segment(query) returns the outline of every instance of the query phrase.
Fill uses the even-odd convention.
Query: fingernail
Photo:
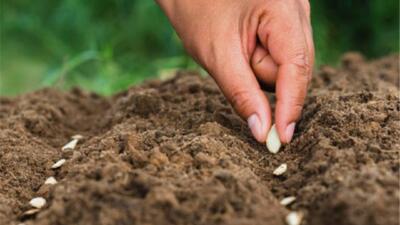
[[[293,136],[295,128],[295,123],[293,122],[294,123],[290,123],[286,128],[285,132],[287,143],[291,143],[290,142]]]
[[[247,123],[248,121],[248,125],[254,137],[259,141],[261,140],[261,132],[262,126],[261,121],[257,114],[253,114],[248,118]]]

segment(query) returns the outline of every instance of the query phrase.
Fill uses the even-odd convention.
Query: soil
[[[399,104],[399,55],[394,55],[368,62],[355,52],[343,55],[341,67],[336,68],[325,66],[315,72],[301,119],[298,124],[293,141],[275,155],[269,153],[264,145],[256,142],[251,136],[245,122],[236,115],[212,80],[190,72],[181,72],[166,81],[153,80],[108,98],[76,89],[65,93],[52,89],[45,89],[13,98],[0,97],[0,224],[51,225],[74,224],[138,224],[149,225],[180,224],[203,225],[223,224],[238,225],[285,224],[285,216],[291,211],[301,212],[304,216],[302,225],[333,225],[398,224],[400,195],[399,180],[400,121]],[[36,213],[28,214],[30,199],[39,195],[47,199],[46,205]],[[62,147],[76,134],[84,135],[74,150],[62,151]],[[273,176],[272,171],[282,163],[287,163],[288,171],[280,177]],[[297,196],[296,201],[287,207],[278,202],[286,196]],[[52,165],[62,157],[68,160],[59,169],[51,169]],[[53,175],[59,182],[54,185],[44,184],[45,179]]]

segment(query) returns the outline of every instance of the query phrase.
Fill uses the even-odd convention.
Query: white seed
[[[296,197],[294,196],[290,196],[283,198],[280,202],[281,205],[285,206],[289,205],[295,201],[296,199]]]
[[[74,139],[62,147],[63,152],[65,150],[73,150],[76,146],[79,140],[78,139]]]
[[[33,215],[39,212],[41,210],[39,209],[32,209],[25,211],[23,214],[23,215],[28,216]]]
[[[47,184],[52,185],[57,184],[57,180],[53,177],[52,176],[48,178],[47,178],[45,182],[45,184]]]
[[[46,199],[45,199],[42,197],[35,197],[37,198],[32,198],[34,199],[30,200],[29,204],[34,207],[38,209],[43,207],[46,203]]]
[[[286,217],[286,223],[289,225],[300,225],[302,221],[303,215],[302,213],[296,212],[290,212]]]
[[[274,175],[279,176],[286,172],[287,168],[287,165],[288,164],[284,163],[282,164],[276,168],[273,172]]]
[[[62,166],[66,161],[65,159],[61,159],[59,160],[55,163],[53,164],[51,168],[54,169],[56,169]]]
[[[78,134],[71,137],[73,140],[80,140],[84,138],[82,135]]]
[[[277,132],[275,124],[273,124],[268,134],[267,138],[266,145],[268,149],[271,153],[276,154],[279,150],[281,146],[281,144],[278,133]]]

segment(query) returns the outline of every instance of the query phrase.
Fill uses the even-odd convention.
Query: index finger
[[[308,32],[312,30],[302,28],[307,25],[302,22],[301,15],[302,9],[294,5],[289,6],[285,5],[277,18],[268,24],[268,29],[260,33],[269,41],[262,44],[269,50],[272,57],[278,66],[278,73],[276,83],[276,96],[275,123],[279,134],[280,140],[284,143],[290,142],[294,131],[295,125],[301,114],[307,90],[307,88],[311,75],[311,67],[312,57],[308,48],[307,39]]]

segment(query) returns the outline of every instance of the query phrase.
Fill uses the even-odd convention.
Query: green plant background
[[[70,0],[57,1],[49,0],[30,1],[26,0],[0,0],[1,23],[0,28],[0,95],[14,95],[37,89],[44,86],[55,86],[62,89],[78,86],[103,94],[108,95],[149,78],[165,74],[178,68],[200,69],[185,53],[178,38],[164,15],[153,0],[98,0],[94,1]],[[369,58],[376,57],[399,51],[399,2],[395,0],[311,0],[312,16],[317,64],[336,64],[341,54],[354,49],[361,52]]]

